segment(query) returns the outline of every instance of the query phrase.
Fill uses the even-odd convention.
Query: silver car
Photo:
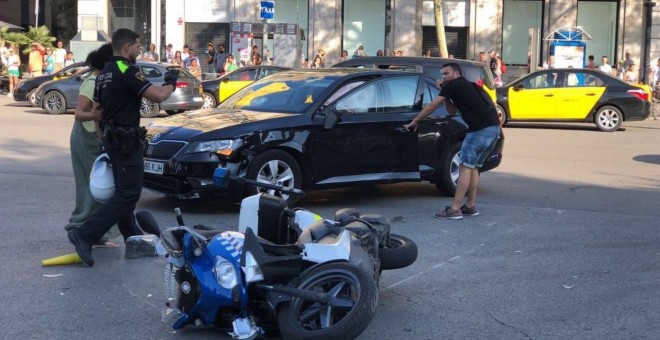
[[[204,103],[201,82],[188,71],[178,66],[169,64],[145,62],[136,63],[147,79],[155,85],[162,85],[165,72],[171,69],[177,70],[179,78],[176,85],[176,89],[168,99],[161,103],[154,103],[142,97],[140,113],[143,118],[155,117],[162,109],[170,115],[190,110],[201,108]],[[77,75],[65,79],[49,81],[39,86],[36,92],[37,101],[48,114],[60,114],[76,107],[79,94],[79,88],[83,79],[92,73],[89,69]]]

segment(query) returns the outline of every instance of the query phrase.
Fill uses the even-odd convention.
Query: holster
[[[116,126],[113,124],[107,124],[104,129],[103,136],[103,142],[106,148],[118,150],[119,153],[123,155],[128,155],[137,148],[141,149],[146,141],[146,128],[141,126],[135,127]]]

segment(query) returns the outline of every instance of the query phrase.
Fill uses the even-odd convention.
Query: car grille
[[[151,190],[167,195],[175,195],[184,194],[182,188],[185,187],[180,181],[172,177],[145,173],[144,176],[144,187]],[[190,191],[187,187],[185,191]]]
[[[176,155],[186,144],[183,142],[172,142],[162,141],[155,144],[145,144],[143,149],[143,153],[145,158],[154,159],[166,160],[170,159]]]

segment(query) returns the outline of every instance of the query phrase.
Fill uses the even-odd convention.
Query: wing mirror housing
[[[518,84],[514,86],[513,89],[515,91],[519,91],[523,89],[523,88],[522,84]]]
[[[332,108],[329,108],[324,111],[325,116],[323,128],[327,130],[331,129],[340,121],[340,117],[338,113]]]

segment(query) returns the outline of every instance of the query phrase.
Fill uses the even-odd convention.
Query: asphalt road
[[[438,220],[432,216],[450,201],[438,195],[434,186],[427,183],[402,184],[309,193],[300,206],[329,217],[339,208],[354,207],[365,213],[381,214],[392,221],[393,232],[412,238],[418,244],[420,255],[414,266],[384,273],[380,286],[380,302],[375,317],[360,339],[655,339],[660,333],[660,170],[660,121],[624,122],[624,130],[605,134],[586,124],[519,124],[507,126],[504,160],[499,168],[482,176],[479,204],[480,216],[459,221]],[[155,258],[123,260],[123,248],[94,250],[95,266],[40,267],[41,259],[73,252],[63,230],[73,206],[74,193],[68,143],[73,114],[50,116],[37,109],[18,105],[4,96],[0,100],[0,210],[2,235],[0,288],[3,307],[1,339],[197,339],[226,338],[226,334],[213,330],[187,329],[175,332],[160,319],[163,295],[161,259]],[[138,207],[152,212],[161,225],[174,225],[173,207],[182,207],[186,221],[233,229],[237,222],[238,206],[216,202],[176,201],[145,191]]]

